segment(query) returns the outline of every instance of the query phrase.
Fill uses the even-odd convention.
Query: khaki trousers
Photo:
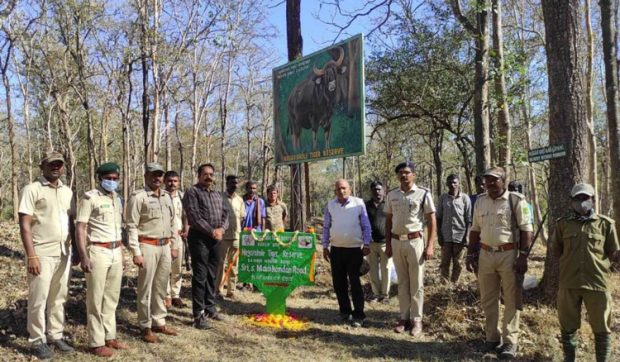
[[[516,298],[517,288],[516,275],[514,271],[515,257],[515,251],[511,250],[500,252],[491,252],[484,250],[480,250],[478,278],[480,289],[481,304],[486,318],[485,325],[486,341],[493,342],[500,342],[501,336],[503,336],[503,341],[517,345],[519,333],[519,321],[520,313],[516,306]],[[501,287],[504,303],[504,316],[502,324],[501,335],[499,325],[500,293],[500,287]]]
[[[171,261],[171,267],[170,280],[169,284],[167,288],[167,298],[174,298],[172,299],[180,298],[180,293],[182,285],[182,269],[184,258],[185,249],[184,244],[179,235],[177,235],[178,241],[178,251],[177,258]]]
[[[88,246],[88,252],[92,268],[90,273],[85,273],[87,288],[86,302],[87,306],[87,328],[89,336],[89,347],[95,347],[104,346],[106,340],[116,339],[116,310],[119,300],[123,269],[123,259],[121,247],[110,249],[92,245]]]
[[[46,343],[50,339],[56,340],[63,338],[64,320],[64,304],[67,298],[70,270],[70,253],[67,255],[62,255],[58,257],[51,257],[39,256],[39,260],[41,267],[41,273],[37,276],[28,273],[28,300],[27,329],[29,333],[29,342],[33,343],[38,342]]]
[[[169,280],[171,265],[170,245],[158,246],[142,243],[140,243],[140,247],[144,260],[144,267],[139,269],[138,280],[138,287],[137,306],[138,322],[141,329],[150,328],[153,326],[164,326],[167,313],[164,301]]]
[[[578,330],[581,325],[581,305],[584,304],[592,330],[594,334],[607,334],[611,333],[611,309],[612,300],[611,293],[607,291],[596,291],[584,289],[559,289],[557,296],[558,315],[562,333],[571,334]]]
[[[216,286],[220,295],[224,295],[223,286],[221,286],[224,274],[230,263],[233,260],[238,248],[234,246],[236,240],[223,240],[218,243],[217,247],[220,249],[218,255],[221,255],[220,260],[218,260],[218,264],[216,282]],[[229,279],[226,284],[227,290],[231,293],[236,286],[238,269],[237,271],[238,263],[238,259],[237,259],[230,273]]]
[[[424,261],[423,257],[424,245],[423,239],[419,238],[415,239],[401,241],[392,238],[392,244],[393,258],[398,280],[398,294],[401,320],[421,320],[423,315],[423,309],[424,293],[423,289],[424,269]]]
[[[370,242],[370,253],[367,257],[370,267],[370,277],[373,294],[376,296],[384,297],[388,296],[390,285],[390,278],[388,265],[390,260],[385,253],[385,243]]]
[[[440,268],[441,274],[443,278],[448,279],[455,283],[457,282],[459,278],[462,271],[462,257],[464,253],[465,249],[464,245],[459,243],[445,243],[442,247],[442,252]],[[450,267],[452,263],[452,274],[450,278]]]

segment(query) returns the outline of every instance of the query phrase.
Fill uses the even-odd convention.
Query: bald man
[[[364,201],[360,198],[351,196],[351,191],[348,181],[341,179],[335,183],[335,190],[336,198],[328,202],[324,210],[323,251],[325,260],[330,262],[334,289],[337,296],[341,318],[345,324],[349,324],[353,327],[362,327],[365,319],[364,308],[364,295],[360,280],[360,269],[364,256],[370,253],[369,245],[372,239],[371,234],[371,227]],[[349,295],[349,286],[350,284],[353,307],[352,311]]]

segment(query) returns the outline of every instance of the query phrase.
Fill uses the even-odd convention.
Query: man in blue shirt
[[[257,195],[257,183],[251,180],[246,182],[245,187],[246,193],[243,197],[246,211],[242,226],[244,228],[251,228],[260,231],[264,230],[266,214],[265,204],[264,200]]]

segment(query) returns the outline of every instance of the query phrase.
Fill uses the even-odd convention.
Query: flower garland
[[[256,229],[247,227],[242,230],[250,233],[252,237],[255,241],[264,242],[269,236],[270,233],[274,241],[275,241],[281,246],[287,248],[297,241],[300,231],[294,231],[293,235],[288,243],[282,241],[279,234],[284,233],[284,229],[280,227],[277,231],[272,231],[266,228],[262,233],[262,238],[256,234]],[[306,232],[310,233],[314,233],[315,231],[313,227],[309,227]]]
[[[300,232],[296,230],[288,243],[282,242],[278,234],[274,232],[272,232],[273,238],[280,246],[287,248],[295,242],[297,241],[298,236]]]

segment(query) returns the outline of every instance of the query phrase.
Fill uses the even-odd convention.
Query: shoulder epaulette
[[[94,189],[87,192],[85,192],[84,197],[85,199],[89,199],[93,197],[98,195],[98,191],[95,189]]]

